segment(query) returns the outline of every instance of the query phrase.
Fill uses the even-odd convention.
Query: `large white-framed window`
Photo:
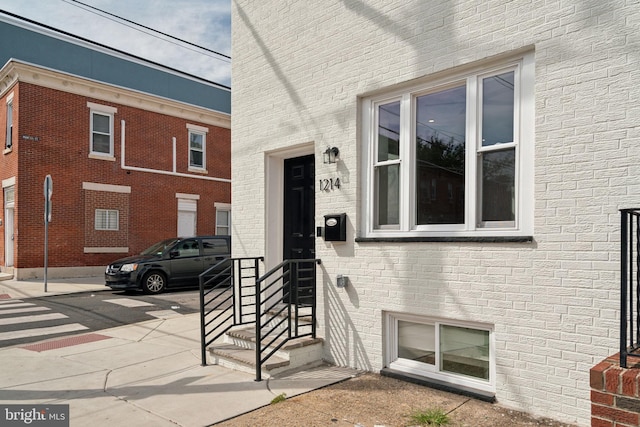
[[[457,387],[485,394],[495,393],[495,345],[492,325],[469,322],[460,322],[448,319],[431,318],[404,313],[386,313],[387,337],[387,366],[391,369],[448,383]]]
[[[231,205],[226,203],[215,203],[216,215],[216,235],[231,235]]]
[[[364,217],[366,225],[363,237],[468,236],[523,236],[533,234],[534,62],[532,53],[435,79],[362,99],[363,151],[365,155]]]
[[[13,100],[14,96],[12,92],[7,98],[6,103],[6,128],[5,145],[5,149],[9,151],[12,147],[13,129]]]
[[[90,109],[90,155],[99,157],[114,158],[114,118],[117,108],[88,102],[87,105]]]
[[[95,230],[119,231],[119,211],[112,209],[95,209]]]
[[[208,128],[191,124],[187,124],[189,143],[189,169],[195,170],[197,171],[206,170],[206,136],[208,132]]]

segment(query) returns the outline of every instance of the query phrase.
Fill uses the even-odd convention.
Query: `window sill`
[[[8,147],[3,150],[3,154],[6,154],[4,155],[11,153],[13,151],[12,147]]]
[[[191,167],[189,167],[188,170],[189,172],[201,174],[205,175],[209,173],[208,172],[206,169]]]
[[[448,236],[413,236],[407,237],[358,237],[354,240],[359,243],[401,243],[424,242],[451,242],[474,243],[533,243],[533,236]]]
[[[84,247],[83,253],[127,253],[129,252],[129,248],[127,247]]]
[[[114,156],[107,155],[103,154],[90,153],[88,157],[92,159],[103,160],[110,161],[114,161],[116,160]]]

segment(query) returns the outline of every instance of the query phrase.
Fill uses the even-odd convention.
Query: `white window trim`
[[[467,322],[455,320],[433,318],[405,313],[387,312],[385,316],[386,332],[386,365],[392,369],[403,372],[420,376],[449,384],[457,388],[482,393],[494,394],[496,390],[496,351],[494,331],[493,325],[484,324],[476,322]],[[424,363],[406,359],[399,359],[397,355],[398,341],[398,324],[399,320],[435,326],[435,338],[436,354],[439,354],[439,330],[440,325],[454,326],[485,331],[489,331],[489,381],[443,371],[439,371],[437,367],[439,356],[437,357],[435,366]]]
[[[6,122],[5,142],[4,153],[11,152],[13,147],[13,117],[15,116],[14,101],[14,92],[11,92],[8,96],[6,100],[6,109],[7,113]],[[11,117],[9,117],[9,108],[11,108]]]
[[[188,131],[188,170],[194,172],[203,173],[201,172],[206,172],[206,156],[207,136],[209,129],[205,127],[193,124],[186,124]],[[191,164],[191,134],[197,134],[202,136],[202,166],[196,166]]]
[[[91,102],[87,102],[87,106],[90,110],[89,119],[90,117],[89,152],[89,157],[95,159],[101,159],[115,161],[114,148],[114,117],[117,112],[117,108],[109,106],[98,104]],[[109,144],[109,153],[97,152],[93,150],[93,132],[94,114],[104,115],[109,117],[109,135],[110,139]]]
[[[231,233],[231,226],[232,222],[231,213],[231,204],[225,203],[215,202],[214,205],[216,212],[215,225],[216,235],[219,235],[218,230],[219,226],[218,219],[218,213],[223,211],[228,213],[228,224],[221,226],[229,230],[229,236]]]
[[[535,91],[535,73],[534,53],[530,52],[495,63],[485,63],[463,72],[453,73],[449,77],[423,81],[419,84],[363,98],[362,103],[362,167],[364,184],[362,188],[362,215],[364,226],[361,232],[364,238],[438,237],[496,237],[533,236],[534,194]],[[413,125],[414,101],[416,95],[429,91],[439,90],[455,83],[467,82],[467,91],[475,90],[480,77],[500,72],[508,68],[517,68],[519,75],[519,90],[515,103],[516,112],[515,137],[517,142],[515,187],[516,191],[516,210],[515,227],[480,227],[476,226],[477,208],[476,198],[477,192],[476,171],[477,153],[483,149],[470,149],[476,146],[476,126],[467,130],[467,147],[465,156],[465,224],[415,226],[415,164],[413,155],[406,151],[415,150],[415,142]],[[400,121],[400,220],[398,225],[376,227],[375,208],[375,182],[376,146],[377,106],[397,100],[401,102],[401,115],[410,118]],[[472,102],[467,102],[467,117],[478,114]],[[506,143],[499,148],[507,148]]]
[[[175,197],[178,199],[185,199],[194,200],[198,200],[200,199],[200,195],[196,194],[180,193],[175,193]]]

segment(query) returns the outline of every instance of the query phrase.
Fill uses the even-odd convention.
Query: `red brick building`
[[[48,223],[48,277],[71,277],[101,272],[111,260],[136,253],[163,238],[177,235],[230,234],[230,112],[209,107],[205,98],[199,106],[190,93],[201,93],[204,99],[212,88],[218,96],[229,97],[229,88],[181,74],[137,59],[80,46],[32,31],[33,41],[46,36],[66,49],[80,49],[91,66],[104,76],[115,76],[111,82],[97,80],[96,70],[82,75],[76,70],[53,70],[43,54],[42,65],[34,65],[34,58],[9,59],[0,71],[0,142],[4,145],[0,158],[3,209],[0,218],[0,266],[3,272],[13,273],[16,278],[43,277],[45,261],[44,177],[52,176],[51,221]],[[25,30],[0,22],[0,33]],[[99,61],[111,61],[123,67],[100,69]],[[127,70],[126,76],[118,81],[119,71]],[[28,38],[18,36],[21,44],[30,43]],[[179,93],[184,100],[169,95]]]

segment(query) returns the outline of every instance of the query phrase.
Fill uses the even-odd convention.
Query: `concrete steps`
[[[322,364],[323,340],[319,338],[304,337],[293,339],[287,342],[268,359],[262,366],[262,378],[267,379],[279,374]],[[256,344],[256,336],[254,327],[233,329],[225,335],[222,343],[212,345],[209,349],[209,362],[240,371],[255,374],[256,370],[255,350]],[[275,340],[269,350],[282,343],[283,338]]]

